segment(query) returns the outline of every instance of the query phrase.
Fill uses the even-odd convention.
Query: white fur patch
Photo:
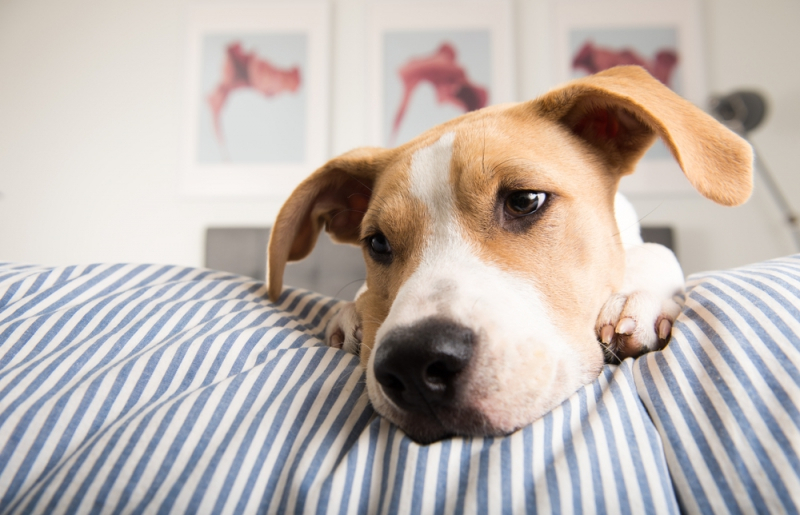
[[[450,183],[450,168],[455,132],[447,132],[433,144],[419,150],[413,155],[410,170],[411,194],[423,202],[434,220],[439,220],[451,216],[454,204],[453,194]]]
[[[641,231],[637,213],[632,205],[625,196],[618,192],[615,196],[615,203],[614,205],[615,217],[624,249],[628,249],[634,246],[642,244]]]

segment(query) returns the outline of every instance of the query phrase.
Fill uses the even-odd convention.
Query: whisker
[[[347,199],[349,199],[355,196],[361,196],[368,199],[372,197],[370,195],[366,195],[362,193],[356,192],[354,192],[347,196]]]
[[[359,179],[355,179],[358,183],[371,192],[373,192],[373,188],[365,184],[360,180]]]
[[[605,345],[607,344],[602,344],[602,346],[604,350],[604,355],[605,353],[607,358],[610,354],[614,359],[614,363],[618,364],[622,361],[617,353],[612,350],[611,345],[612,344]],[[610,360],[606,359],[605,361],[609,361]]]
[[[640,224],[642,220],[649,216],[655,211],[663,205],[663,201],[662,201],[654,208],[646,214],[637,220],[637,222],[625,228],[621,228],[618,232],[614,234],[614,236],[618,235],[625,231],[635,227],[636,224]]]
[[[345,289],[353,284],[360,282],[365,282],[367,278],[362,278],[364,279],[356,279],[352,281],[349,282],[340,288],[334,296],[334,297],[338,298],[339,294]]]
[[[485,155],[486,135],[485,120],[482,120],[483,130],[483,138],[482,159],[482,171],[485,175],[486,172],[485,163]]]
[[[494,165],[489,171],[489,175],[492,176],[495,174],[495,170],[500,167],[508,163],[515,161],[521,161],[524,159],[517,157],[513,157],[502,161]]]
[[[482,298],[483,297],[478,297],[473,304],[473,306],[471,308],[470,312],[474,311],[475,307],[477,304]]]
[[[331,217],[331,221],[341,214],[344,213],[348,213],[353,212],[355,213],[366,214],[366,212],[352,209],[344,209],[337,212]]]

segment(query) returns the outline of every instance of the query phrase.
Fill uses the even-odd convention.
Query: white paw
[[[596,332],[606,351],[609,361],[618,362],[628,357],[635,357],[647,352],[663,348],[669,340],[673,323],[680,311],[680,306],[670,298],[664,298],[647,291],[636,291],[629,294],[614,294],[605,303],[596,322]]]
[[[356,312],[355,306],[355,302],[348,302],[334,315],[328,323],[326,330],[326,336],[325,341],[328,346],[344,350],[357,355],[360,351],[360,346],[362,339],[362,333],[361,324]]]

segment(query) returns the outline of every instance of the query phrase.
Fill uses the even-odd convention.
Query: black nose
[[[395,404],[406,411],[431,413],[432,409],[452,406],[458,399],[463,377],[462,373],[468,365],[473,353],[475,334],[471,329],[441,318],[429,318],[413,325],[394,329],[381,341],[375,355],[374,368],[375,376],[386,394]]]

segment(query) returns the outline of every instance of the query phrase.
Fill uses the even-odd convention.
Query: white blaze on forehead
[[[433,144],[419,150],[413,155],[410,170],[411,194],[423,202],[430,214],[436,221],[451,216],[454,202],[450,179],[450,170],[455,133],[449,131]]]
[[[411,195],[423,203],[427,222],[421,261],[418,268],[400,289],[387,318],[382,325],[377,335],[378,343],[386,332],[397,326],[406,325],[432,315],[444,315],[440,303],[433,300],[434,296],[441,300],[454,294],[452,288],[447,287],[455,278],[449,269],[464,257],[473,254],[463,238],[455,216],[455,202],[450,179],[451,163],[455,133],[449,132],[443,135],[433,144],[416,151],[412,158],[409,173]]]

